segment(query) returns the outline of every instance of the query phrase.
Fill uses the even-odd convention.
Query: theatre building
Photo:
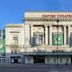
[[[23,22],[25,23],[21,24],[7,24],[5,29],[6,31],[6,54],[7,62],[14,63],[40,63],[53,64],[57,64],[58,61],[59,64],[63,64],[68,63],[68,64],[72,63],[72,12],[25,12],[24,15]]]

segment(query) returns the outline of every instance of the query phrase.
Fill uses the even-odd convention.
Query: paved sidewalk
[[[53,65],[43,64],[0,64],[0,72],[72,72],[72,65],[59,65],[57,69],[57,65]]]
[[[0,67],[45,67],[52,68],[50,67],[56,68],[57,66],[57,65],[49,64],[0,64]],[[61,65],[58,65],[59,69],[60,68],[66,68],[67,67],[72,68],[72,65],[71,64],[67,65],[63,65],[65,64]]]

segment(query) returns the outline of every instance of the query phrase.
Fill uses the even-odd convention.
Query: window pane
[[[34,33],[34,45],[39,45],[43,44],[43,34],[42,36],[39,32],[35,32],[37,33]]]
[[[50,59],[48,57],[47,59],[47,63],[50,63]]]
[[[56,58],[55,59],[54,57],[53,62],[56,63]]]
[[[66,58],[66,63],[69,63],[69,58]]]
[[[15,48],[14,53],[15,54],[17,54],[17,50]]]
[[[0,64],[1,62],[1,57],[0,59]]]
[[[62,57],[61,59],[60,57],[60,63],[64,62],[63,61]]]
[[[2,59],[2,63],[5,63],[5,59]]]
[[[18,43],[18,37],[13,37],[14,43]]]

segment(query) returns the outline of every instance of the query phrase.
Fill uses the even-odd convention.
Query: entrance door
[[[34,63],[45,63],[45,57],[39,56],[35,56],[34,59]]]
[[[14,63],[18,63],[18,59],[14,59]]]
[[[72,55],[71,57],[71,64],[72,62]]]

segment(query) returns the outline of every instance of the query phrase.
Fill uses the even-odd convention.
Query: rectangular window
[[[17,49],[14,49],[14,54],[17,54]]]
[[[56,63],[56,58],[54,58],[53,61],[53,63]]]
[[[63,61],[62,57],[61,59],[60,57],[60,63],[64,62]]]
[[[31,57],[27,57],[27,61],[30,62],[31,62]]]
[[[43,44],[43,35],[41,35],[38,33],[39,34],[34,34],[34,42],[35,44],[33,45],[39,45]]]
[[[11,54],[17,54],[17,51],[19,51],[15,48],[11,50]]]
[[[14,43],[18,44],[16,43],[18,43],[18,38],[19,37],[15,36],[13,38]]]
[[[5,56],[7,54],[3,53],[2,52],[2,56]]]
[[[2,62],[3,63],[5,63],[5,59],[3,57]]]
[[[0,59],[0,64],[1,62],[1,57]]]
[[[11,50],[11,54],[13,54],[13,50]]]
[[[50,63],[50,58],[47,58],[47,63]]]
[[[66,63],[69,63],[69,58],[66,58]]]

